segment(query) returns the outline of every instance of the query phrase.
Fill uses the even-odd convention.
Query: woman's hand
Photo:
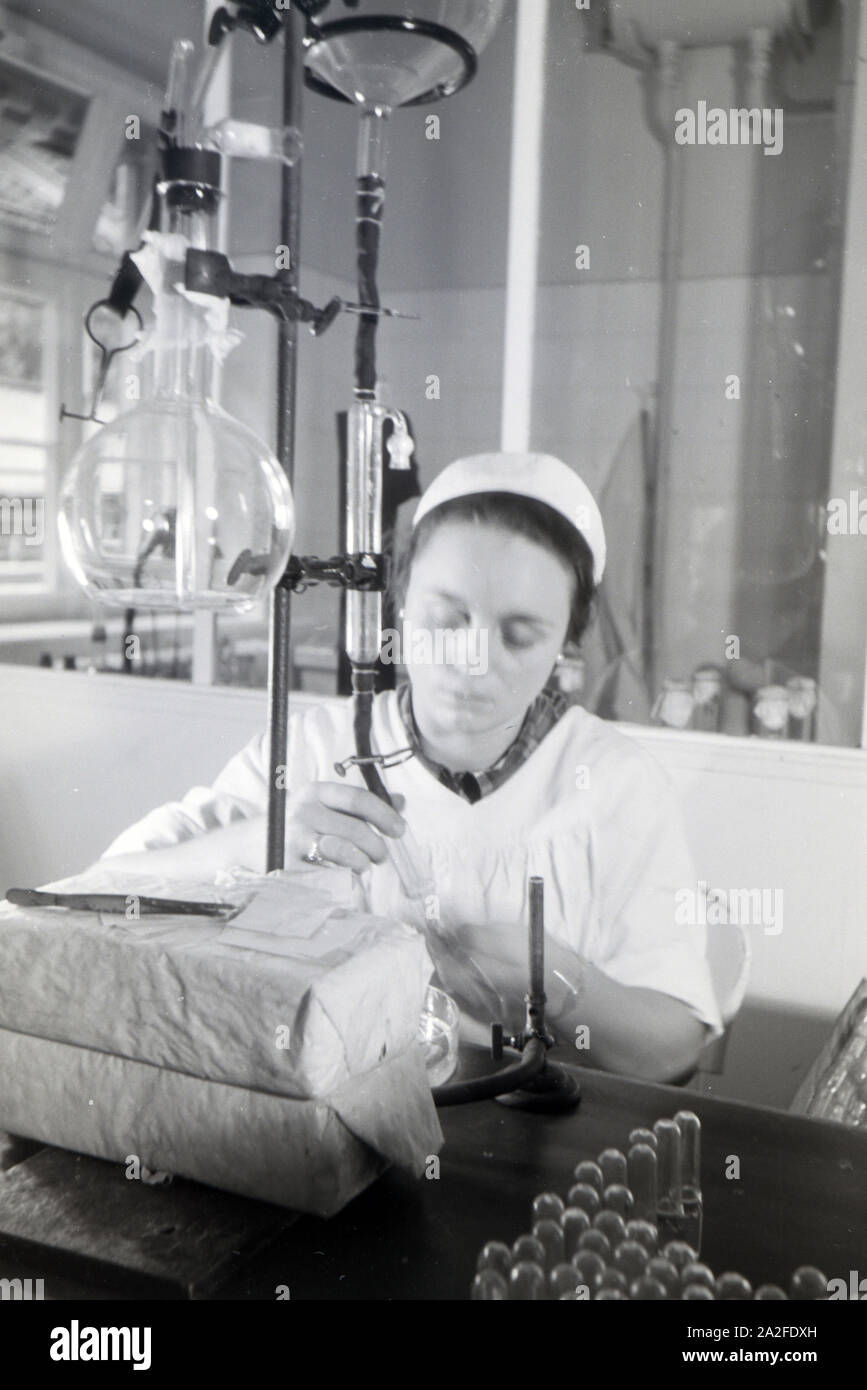
[[[287,803],[285,868],[297,868],[315,844],[325,862],[346,866],[359,874],[388,856],[381,835],[400,836],[406,827],[401,816],[366,789],[321,781],[310,785]],[[191,877],[201,873],[211,878],[218,870],[240,865],[260,874],[266,871],[266,817],[260,815],[235,821],[228,825],[190,838],[167,848],[119,855],[99,861],[99,867],[148,873],[165,873],[167,877]]]
[[[314,849],[329,863],[345,866],[357,873],[363,873],[373,865],[381,863],[388,857],[382,835],[397,838],[404,833],[405,823],[399,814],[367,789],[333,782],[315,782],[290,800],[287,807],[286,848],[286,868],[296,867]]]
[[[577,1063],[654,1081],[680,1081],[694,1069],[707,1029],[681,1000],[655,990],[620,984],[548,936],[545,943],[546,1024],[562,1045],[569,1047],[580,1029],[581,1042],[571,1059]],[[455,998],[464,1013],[484,1024],[500,1020],[508,1031],[521,1031],[526,1015],[525,996],[529,989],[528,949],[525,935],[511,924],[488,923],[483,926],[466,926],[453,935],[430,932],[437,945],[431,952],[444,989]],[[581,982],[578,992],[556,986],[555,970],[564,978]],[[484,1037],[476,1026],[469,1040],[484,1043]]]

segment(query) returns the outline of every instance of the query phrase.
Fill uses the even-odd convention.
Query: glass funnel
[[[487,44],[502,14],[506,0],[367,0],[349,19],[321,25],[322,39],[309,43],[305,65],[317,80],[356,104],[393,109],[425,97],[447,96],[458,89],[472,72],[468,65]],[[383,20],[407,20],[441,27],[441,38],[420,30],[385,27]]]

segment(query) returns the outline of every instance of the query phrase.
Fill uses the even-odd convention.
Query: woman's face
[[[404,603],[405,646],[412,645],[421,659],[408,661],[415,717],[426,739],[452,741],[456,735],[465,747],[477,740],[480,756],[487,754],[490,741],[507,732],[513,739],[530,704],[547,681],[567,632],[574,580],[558,556],[534,542],[495,525],[458,520],[445,522],[436,530],[413,562]],[[436,640],[437,630],[459,633],[452,647]],[[432,634],[429,645],[416,636],[420,630]]]

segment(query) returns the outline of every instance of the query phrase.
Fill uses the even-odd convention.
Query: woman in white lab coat
[[[407,747],[414,752],[382,773],[400,815],[367,790],[356,767],[339,779],[333,767],[354,753],[351,701],[333,702],[294,716],[290,723],[286,867],[304,873],[310,863],[340,866],[356,875],[371,911],[417,921],[420,909],[447,947],[438,957],[439,976],[469,1016],[486,1019],[477,984],[482,978],[502,1000],[505,1023],[520,1027],[527,981],[528,879],[544,877],[548,1016],[558,1038],[577,1042],[575,1060],[637,1076],[672,1081],[692,1069],[703,1043],[719,1033],[720,1020],[704,955],[704,928],[677,923],[676,893],[696,883],[676,801],[659,766],[634,740],[558,695],[549,682],[563,643],[581,640],[605,564],[605,533],[595,501],[579,477],[561,461],[542,454],[498,454],[460,460],[443,471],[420,500],[402,573],[402,626],[391,638],[390,654],[408,664],[409,684],[375,697],[372,730],[374,750],[386,755]],[[104,865],[194,878],[237,863],[264,870],[267,765],[264,735],[233,758],[210,789],[198,788],[140,821],[109,847]],[[410,901],[387,846],[406,835],[424,888],[424,903]],[[469,974],[461,964],[467,951],[479,969]]]

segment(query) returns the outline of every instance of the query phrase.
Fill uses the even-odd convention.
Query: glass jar
[[[697,667],[692,676],[692,690],[694,705],[692,720],[692,729],[719,732],[721,721],[723,680],[722,674],[717,667],[711,665]]]
[[[767,685],[759,688],[754,697],[751,716],[751,732],[758,737],[774,739],[783,739],[787,737],[789,709],[788,692],[786,687],[778,685]]]
[[[665,679],[652,711],[652,722],[661,726],[678,729],[685,729],[691,727],[694,704],[692,680],[676,679]]]
[[[790,678],[786,684],[788,695],[788,738],[804,741],[813,741],[815,734],[815,717],[817,705],[817,685],[815,679],[799,676]]]

